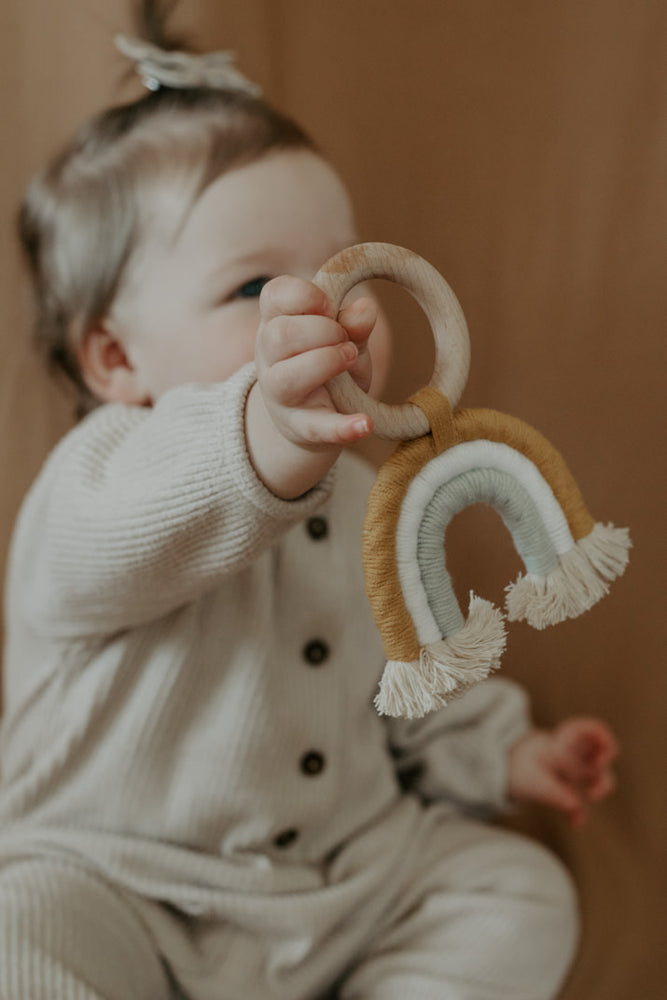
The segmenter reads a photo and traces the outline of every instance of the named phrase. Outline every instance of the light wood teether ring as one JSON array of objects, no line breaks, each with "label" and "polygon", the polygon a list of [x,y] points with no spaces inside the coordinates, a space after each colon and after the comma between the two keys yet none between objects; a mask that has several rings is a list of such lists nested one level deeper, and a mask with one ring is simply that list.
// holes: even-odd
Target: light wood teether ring
[{"label": "light wood teether ring", "polygon": [[[446,281],[432,265],[410,250],[387,243],[364,243],[345,249],[325,263],[313,280],[329,297],[337,312],[346,294],[360,282],[374,278],[390,279],[406,288],[420,304],[430,322],[435,340],[436,354],[433,374],[430,384],[447,396],[451,406],[456,406],[466,384],[470,363],[470,344],[466,321],[459,303]],[[372,418],[375,432],[379,437],[394,440],[408,440],[426,435],[429,430],[428,419],[422,410],[410,403],[391,405],[374,400],[357,385],[347,371],[330,380],[327,386],[338,409],[345,413],[365,412]]]}]

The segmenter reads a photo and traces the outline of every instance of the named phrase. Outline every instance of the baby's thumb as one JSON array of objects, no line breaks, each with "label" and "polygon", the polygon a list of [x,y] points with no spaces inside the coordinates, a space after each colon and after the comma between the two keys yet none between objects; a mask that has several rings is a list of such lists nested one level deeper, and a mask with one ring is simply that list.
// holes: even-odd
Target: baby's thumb
[{"label": "baby's thumb", "polygon": [[355,300],[341,309],[337,318],[338,323],[345,329],[349,337],[362,350],[374,327],[378,316],[378,307],[372,298],[363,297]]}]

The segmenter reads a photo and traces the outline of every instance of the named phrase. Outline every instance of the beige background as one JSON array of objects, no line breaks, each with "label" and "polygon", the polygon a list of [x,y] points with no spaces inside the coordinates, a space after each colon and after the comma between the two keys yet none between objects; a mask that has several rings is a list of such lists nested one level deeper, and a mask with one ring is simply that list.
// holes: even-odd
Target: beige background
[{"label": "beige background", "polygon": [[[538,426],[565,454],[595,517],[631,527],[635,546],[630,569],[605,600],[583,618],[541,633],[513,625],[504,670],[531,688],[538,723],[551,723],[571,711],[601,714],[611,721],[622,742],[619,791],[582,832],[572,834],[561,820],[537,810],[517,823],[552,845],[572,865],[581,885],[586,922],[582,954],[565,994],[567,1000],[656,1000],[664,995],[664,898],[665,784],[664,441],[665,221],[667,6],[658,0],[269,0],[182,0],[180,21],[203,47],[231,47],[272,99],[308,127],[344,176],[355,198],[363,238],[401,243],[424,255],[446,276],[463,304],[473,339],[472,373],[463,403],[504,409]],[[0,380],[0,557],[3,561],[17,505],[49,448],[69,423],[67,406],[39,369],[29,348],[27,297],[14,245],[13,216],[28,176],[86,113],[134,92],[109,41],[115,31],[128,29],[126,3],[109,0],[5,0],[0,7],[3,154],[1,179],[0,274],[2,365]],[[496,515],[474,509],[458,518],[447,539],[448,560],[462,594],[469,588],[497,600],[519,565]],[[387,298],[399,339],[388,399],[397,400],[429,379],[432,352],[428,332],[413,302],[394,290]]]}]

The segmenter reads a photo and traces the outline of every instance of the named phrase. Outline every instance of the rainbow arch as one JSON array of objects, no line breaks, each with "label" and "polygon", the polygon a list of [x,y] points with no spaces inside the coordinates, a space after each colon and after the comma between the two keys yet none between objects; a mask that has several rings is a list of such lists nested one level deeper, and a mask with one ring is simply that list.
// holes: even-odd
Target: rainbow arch
[{"label": "rainbow arch", "polygon": [[444,540],[447,524],[457,513],[473,503],[484,502],[496,509],[510,533],[526,570],[506,590],[506,609],[509,620],[523,619],[539,629],[582,614],[608,592],[610,582],[625,570],[630,542],[627,529],[596,523],[588,511],[580,492],[560,453],[536,430],[516,418],[487,409],[451,411],[445,396],[429,385],[410,400],[426,413],[432,433],[401,445],[381,469],[370,496],[365,524],[363,553],[367,590],[388,658],[375,705],[382,714],[415,718],[443,705],[497,669],[506,644],[505,615],[488,601],[471,594],[467,617],[459,607],[447,569]]}]

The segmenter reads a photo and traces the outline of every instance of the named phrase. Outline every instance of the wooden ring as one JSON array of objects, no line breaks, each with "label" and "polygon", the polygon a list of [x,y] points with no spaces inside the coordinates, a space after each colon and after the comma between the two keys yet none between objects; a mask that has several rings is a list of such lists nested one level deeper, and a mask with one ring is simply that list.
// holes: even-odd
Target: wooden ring
[{"label": "wooden ring", "polygon": [[[470,363],[470,345],[467,325],[459,302],[448,284],[435,268],[414,252],[395,245],[383,243],[364,243],[343,250],[324,264],[313,280],[329,297],[337,313],[345,296],[357,283],[374,278],[384,278],[398,283],[411,293],[425,312],[434,334],[436,353],[433,375],[430,383],[447,397],[452,408],[458,403],[466,384]],[[338,411],[346,413],[365,412],[373,419],[375,433],[380,437],[392,440],[408,440],[425,435],[429,430],[428,419],[421,409],[410,403],[390,405],[373,399],[356,384],[347,371],[326,383]]]}]

